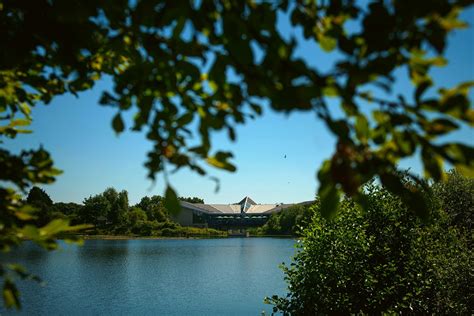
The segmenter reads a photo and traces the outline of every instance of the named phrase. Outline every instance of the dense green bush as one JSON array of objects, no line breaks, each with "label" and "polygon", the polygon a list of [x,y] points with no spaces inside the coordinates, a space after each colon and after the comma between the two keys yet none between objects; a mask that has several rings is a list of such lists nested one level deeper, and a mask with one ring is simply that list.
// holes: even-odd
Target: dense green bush
[{"label": "dense green bush", "polygon": [[[381,188],[370,186],[367,190],[367,210],[363,211],[354,203],[347,199],[342,202],[338,217],[332,221],[327,221],[320,216],[316,205],[311,225],[304,231],[304,238],[300,244],[300,249],[290,267],[284,266],[289,289],[287,297],[272,297],[266,301],[274,305],[274,311],[298,315],[366,313],[370,314],[393,313],[416,314],[434,313],[449,314],[472,314],[472,293],[471,288],[473,271],[470,265],[472,254],[468,245],[468,236],[455,226],[451,225],[451,216],[441,208],[433,207],[430,223],[425,223],[406,209],[399,199]],[[439,198],[434,193],[432,205],[436,206]]]},{"label": "dense green bush", "polygon": [[433,194],[438,207],[442,208],[447,214],[450,220],[450,224],[466,230],[471,231],[474,214],[474,179],[464,177],[453,170],[448,173],[447,177],[447,181],[437,183],[433,185]]}]

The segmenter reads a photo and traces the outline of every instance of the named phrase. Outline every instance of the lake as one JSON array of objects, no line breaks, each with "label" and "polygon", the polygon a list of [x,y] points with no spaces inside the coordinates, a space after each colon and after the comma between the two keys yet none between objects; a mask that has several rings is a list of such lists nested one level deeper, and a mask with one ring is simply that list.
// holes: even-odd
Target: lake
[{"label": "lake", "polygon": [[232,315],[260,315],[262,311],[271,312],[271,306],[263,304],[264,297],[276,294],[283,295],[287,292],[283,273],[278,266],[283,262],[289,263],[295,252],[294,239],[264,238],[228,238],[224,239],[156,240],[87,240],[82,247],[61,243],[61,250],[48,253],[31,243],[26,243],[12,254],[2,256],[2,260],[14,260],[22,263],[48,283],[44,287],[33,281],[19,281],[23,306],[21,312],[10,312],[6,314],[47,315]]}]

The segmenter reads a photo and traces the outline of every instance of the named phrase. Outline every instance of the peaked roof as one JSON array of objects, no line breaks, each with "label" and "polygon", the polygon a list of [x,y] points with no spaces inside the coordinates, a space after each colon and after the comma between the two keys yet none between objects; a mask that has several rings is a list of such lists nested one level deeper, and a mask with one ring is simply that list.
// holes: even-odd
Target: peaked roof
[{"label": "peaked roof", "polygon": [[239,202],[234,204],[246,205],[245,204],[247,203],[252,205],[256,205],[257,203],[253,201],[250,197],[246,196]]}]

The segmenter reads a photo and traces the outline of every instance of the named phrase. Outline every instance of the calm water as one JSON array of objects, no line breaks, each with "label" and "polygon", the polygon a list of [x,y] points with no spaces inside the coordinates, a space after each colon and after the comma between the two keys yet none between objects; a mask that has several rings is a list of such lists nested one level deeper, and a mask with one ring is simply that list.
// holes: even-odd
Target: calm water
[{"label": "calm water", "polygon": [[32,244],[27,244],[8,258],[21,262],[48,283],[43,287],[33,282],[19,282],[23,298],[23,309],[20,314],[31,315],[183,315],[258,315],[264,310],[271,311],[271,306],[263,304],[263,297],[275,294],[286,294],[286,287],[282,271],[277,267],[281,262],[289,262],[294,252],[294,240],[288,239],[260,238],[231,238],[227,239],[181,240],[89,240],[81,247],[62,244],[61,250],[49,253],[41,250]]}]

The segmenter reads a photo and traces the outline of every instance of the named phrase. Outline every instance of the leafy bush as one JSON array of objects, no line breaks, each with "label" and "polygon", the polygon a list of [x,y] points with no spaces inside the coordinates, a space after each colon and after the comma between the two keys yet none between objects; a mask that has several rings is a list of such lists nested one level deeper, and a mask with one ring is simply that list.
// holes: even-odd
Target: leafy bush
[{"label": "leafy bush", "polygon": [[473,312],[471,307],[472,295],[469,287],[472,282],[472,269],[469,263],[472,257],[466,236],[456,227],[450,225],[450,217],[445,211],[434,208],[432,212],[432,222],[424,223],[405,208],[401,201],[384,189],[371,186],[367,188],[367,210],[363,211],[353,202],[347,199],[342,202],[337,218],[332,221],[327,221],[321,217],[316,205],[311,225],[304,232],[304,239],[300,245],[300,249],[290,267],[284,266],[289,289],[287,297],[272,297],[266,301],[274,305],[274,310],[297,315],[366,313],[370,314],[393,313],[423,314],[428,313],[454,313],[469,314]]},{"label": "leafy bush", "polygon": [[433,194],[438,204],[449,216],[451,225],[454,225],[462,229],[466,229],[468,232],[471,230],[474,213],[474,179],[464,177],[452,169],[447,176],[447,181],[436,183],[433,187]]}]

